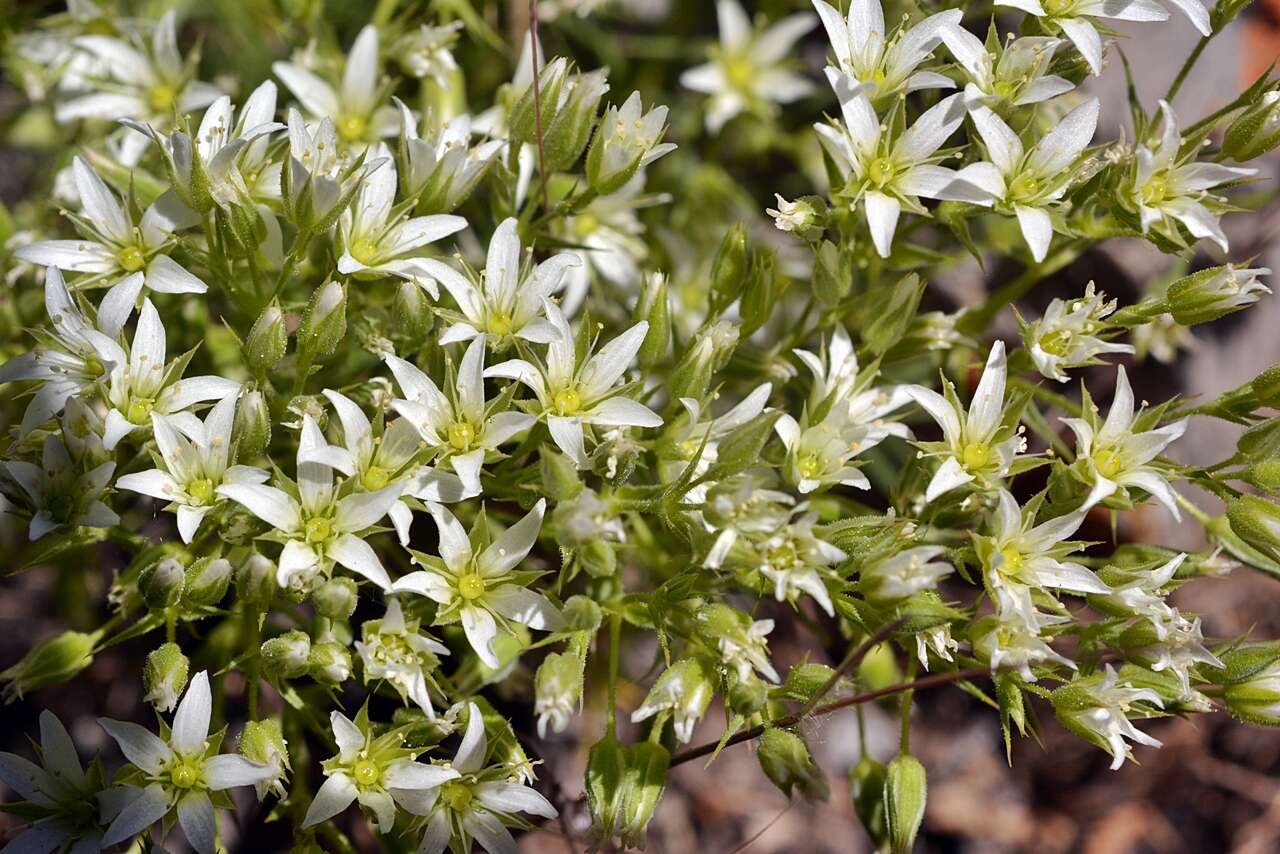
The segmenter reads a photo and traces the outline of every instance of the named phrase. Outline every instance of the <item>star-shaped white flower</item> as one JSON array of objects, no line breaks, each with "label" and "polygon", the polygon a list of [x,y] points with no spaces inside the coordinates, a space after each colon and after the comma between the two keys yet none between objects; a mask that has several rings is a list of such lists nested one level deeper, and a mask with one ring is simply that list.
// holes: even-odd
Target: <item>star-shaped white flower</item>
[{"label": "star-shaped white flower", "polygon": [[823,0],[813,0],[813,4],[821,19],[836,57],[838,69],[869,89],[872,98],[878,101],[899,93],[936,88],[956,88],[953,80],[935,71],[915,71],[929,57],[940,43],[945,30],[957,26],[963,15],[959,8],[937,13],[910,27],[904,24],[887,37],[881,0],[851,0],[847,17],[842,17],[836,8]]},{"label": "star-shaped white flower", "polygon": [[981,104],[997,110],[1040,103],[1072,90],[1075,84],[1060,76],[1046,73],[1057,50],[1064,43],[1062,39],[1039,36],[1026,36],[1005,42],[995,56],[980,39],[958,24],[941,30],[941,38],[970,80],[965,86],[965,96],[971,107]]},{"label": "star-shaped white flower", "polygon": [[115,469],[114,461],[104,462],[87,470],[73,459],[62,437],[50,434],[43,442],[41,465],[19,460],[0,463],[31,501],[29,539],[34,541],[61,527],[109,527],[120,523],[120,518],[101,499]]},{"label": "star-shaped white flower", "polygon": [[417,621],[406,621],[398,598],[390,597],[387,603],[385,614],[380,620],[366,620],[362,626],[362,638],[354,644],[362,660],[365,683],[386,679],[405,699],[413,701],[431,720],[435,717],[428,690],[428,672],[439,665],[439,656],[450,654],[446,646],[420,632]]}]

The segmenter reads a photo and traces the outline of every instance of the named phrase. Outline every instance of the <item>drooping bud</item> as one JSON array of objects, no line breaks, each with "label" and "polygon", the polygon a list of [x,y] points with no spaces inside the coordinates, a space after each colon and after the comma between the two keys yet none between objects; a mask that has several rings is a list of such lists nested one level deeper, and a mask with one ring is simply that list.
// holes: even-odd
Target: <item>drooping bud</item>
[{"label": "drooping bud", "polygon": [[619,829],[619,822],[628,771],[628,749],[614,735],[608,735],[594,744],[589,751],[586,777],[586,792],[593,823],[592,837],[598,841],[606,842],[614,838]]},{"label": "drooping bud", "polygon": [[344,288],[339,282],[332,280],[315,290],[306,310],[298,333],[299,347],[312,355],[322,357],[332,354],[345,335],[347,326],[346,313],[347,296]]},{"label": "drooping bud", "polygon": [[354,612],[358,599],[358,588],[354,581],[344,576],[330,579],[319,586],[312,594],[312,602],[320,616],[333,620],[347,620]]},{"label": "drooping bud", "polygon": [[1270,289],[1259,281],[1259,276],[1271,274],[1268,268],[1237,269],[1229,264],[1224,266],[1206,269],[1180,279],[1168,287],[1167,298],[1170,312],[1179,325],[1190,326],[1211,321],[1239,310],[1259,300],[1263,294],[1270,293]]},{"label": "drooping bud", "polygon": [[153,610],[163,610],[177,604],[183,592],[185,584],[185,570],[181,562],[173,558],[168,558],[150,565],[141,572],[138,581],[138,588],[147,606]]},{"label": "drooping bud", "polygon": [[762,768],[771,781],[785,794],[789,797],[796,793],[808,800],[825,800],[829,795],[829,789],[822,771],[817,767],[803,738],[792,731],[771,726],[762,735],[758,753],[758,757]]},{"label": "drooping bud", "polygon": [[1231,123],[1223,139],[1222,153],[1242,164],[1262,156],[1280,145],[1280,90],[1263,92],[1256,102]]},{"label": "drooping bud", "polygon": [[153,651],[147,656],[144,668],[144,683],[146,690],[144,700],[153,704],[159,712],[169,712],[173,710],[187,683],[189,672],[189,660],[176,643],[165,643]]},{"label": "drooping bud", "polygon": [[555,733],[563,732],[581,703],[584,676],[583,659],[569,652],[549,654],[538,668],[535,678],[535,713],[538,717],[537,725],[540,738],[545,738],[548,728]]},{"label": "drooping bud", "polygon": [[270,766],[275,772],[274,776],[255,783],[258,799],[262,800],[268,792],[273,792],[279,797],[285,797],[284,780],[290,764],[286,741],[283,736],[279,720],[273,718],[260,721],[247,721],[239,738],[239,753],[251,761]]},{"label": "drooping bud", "polygon": [[393,306],[393,312],[397,325],[396,331],[411,340],[420,340],[431,329],[434,319],[426,293],[421,286],[411,281],[402,281],[398,287]]},{"label": "drooping bud", "polygon": [[223,558],[201,558],[190,565],[186,570],[182,601],[185,606],[216,606],[225,596],[233,576],[231,562]]},{"label": "drooping bud", "polygon": [[746,231],[742,223],[737,223],[727,232],[720,245],[712,267],[711,286],[710,315],[718,315],[737,299],[744,286],[748,267],[748,254],[746,244]]},{"label": "drooping bud", "polygon": [[919,761],[909,754],[899,754],[889,764],[886,770],[884,789],[885,816],[890,847],[893,854],[910,854],[924,816],[927,797],[927,781],[925,769]]},{"label": "drooping bud", "polygon": [[665,789],[670,763],[670,754],[663,746],[652,742],[640,742],[631,746],[628,752],[626,783],[621,804],[619,828],[624,848],[644,848],[647,828]]},{"label": "drooping bud", "polygon": [[286,679],[298,677],[306,673],[310,664],[311,641],[307,634],[299,630],[292,630],[262,643],[261,654],[266,670],[266,676]]},{"label": "drooping bud", "polygon": [[860,760],[850,771],[851,794],[855,811],[878,851],[888,847],[888,830],[886,826],[884,788],[887,769],[883,764],[864,754]]},{"label": "drooping bud", "polygon": [[285,355],[288,334],[286,329],[284,315],[278,303],[273,301],[261,314],[250,331],[245,341],[244,352],[246,362],[251,372],[258,377],[264,376],[273,369]]}]

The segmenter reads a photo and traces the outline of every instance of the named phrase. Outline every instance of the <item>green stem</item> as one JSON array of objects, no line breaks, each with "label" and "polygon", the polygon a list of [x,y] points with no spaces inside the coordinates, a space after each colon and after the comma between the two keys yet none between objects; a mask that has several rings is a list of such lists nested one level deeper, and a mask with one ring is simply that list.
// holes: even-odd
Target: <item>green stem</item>
[{"label": "green stem", "polygon": [[608,685],[608,707],[607,736],[613,738],[616,734],[616,692],[619,664],[621,625],[621,615],[615,611],[610,618],[610,639]]},{"label": "green stem", "polygon": [[1171,103],[1194,66],[1207,46],[1217,34],[1216,30],[1207,35],[1202,37],[1190,55],[1186,59],[1167,92],[1164,100]]},{"label": "green stem", "polygon": [[[899,750],[901,754],[910,754],[910,711],[914,694],[914,686],[904,691],[901,696],[901,726]],[[918,660],[913,656],[908,658],[907,676],[906,680],[908,684],[914,683],[918,665]]]},{"label": "green stem", "polygon": [[1066,243],[1042,262],[1029,266],[1017,277],[990,296],[981,306],[971,310],[962,317],[958,325],[964,333],[980,333],[1003,308],[1028,292],[1032,287],[1078,258],[1091,245],[1092,239]]}]

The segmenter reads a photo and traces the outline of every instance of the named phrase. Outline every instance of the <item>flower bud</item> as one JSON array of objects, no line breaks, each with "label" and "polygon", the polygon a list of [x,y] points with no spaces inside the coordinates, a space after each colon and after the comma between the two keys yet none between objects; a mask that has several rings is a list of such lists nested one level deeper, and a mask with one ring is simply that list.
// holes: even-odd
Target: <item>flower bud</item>
[{"label": "flower bud", "polygon": [[250,371],[256,376],[263,376],[273,369],[285,355],[287,340],[287,332],[283,313],[278,303],[273,301],[261,314],[248,334],[244,347],[244,355]]},{"label": "flower bud", "polygon": [[744,285],[748,266],[748,256],[746,244],[746,231],[742,223],[737,223],[727,232],[720,245],[712,267],[711,286],[710,315],[717,315],[726,309],[740,294]]},{"label": "flower bud", "polygon": [[1206,269],[1180,279],[1168,287],[1167,298],[1170,312],[1177,323],[1187,326],[1208,322],[1239,310],[1255,302],[1271,290],[1258,280],[1258,276],[1270,274],[1267,268],[1238,269],[1229,264],[1224,266]]},{"label": "flower bud", "polygon": [[312,602],[320,616],[333,620],[347,620],[356,608],[358,597],[358,589],[354,581],[345,577],[337,577],[324,582],[312,594]]},{"label": "flower bud", "polygon": [[545,125],[543,142],[547,169],[551,172],[561,172],[569,170],[578,159],[590,138],[600,100],[609,88],[607,81],[607,68],[575,75],[566,82],[561,93],[562,103],[550,124]]},{"label": "flower bud", "polygon": [[579,560],[584,570],[594,578],[605,578],[614,575],[617,570],[618,563],[615,549],[610,543],[599,540],[595,540],[584,545],[577,552]]},{"label": "flower bud", "polygon": [[271,437],[271,420],[264,393],[257,389],[252,389],[243,394],[238,403],[233,429],[239,455],[241,459],[253,458],[265,453]]},{"label": "flower bud", "polygon": [[857,764],[850,770],[850,779],[852,799],[855,812],[878,850],[882,850],[888,847],[888,833],[885,817],[884,785],[887,769],[883,764],[864,754]]},{"label": "flower bud", "polygon": [[830,306],[838,304],[849,292],[852,286],[853,276],[844,261],[842,254],[836,245],[825,239],[817,249],[812,280],[816,297],[820,303]]},{"label": "flower bud", "polygon": [[927,781],[925,769],[919,761],[909,754],[899,754],[889,764],[886,770],[884,789],[885,814],[890,850],[895,854],[910,854],[924,816],[927,797]]},{"label": "flower bud", "polygon": [[262,607],[269,603],[275,592],[276,586],[276,564],[259,553],[255,552],[241,563],[235,578],[237,597],[256,606]]},{"label": "flower bud", "polygon": [[168,558],[150,565],[143,570],[138,579],[138,588],[147,606],[153,610],[162,610],[177,604],[182,595],[185,584],[185,571],[183,565],[177,559]]},{"label": "flower bud", "polygon": [[261,653],[268,677],[280,679],[295,678],[306,673],[310,665],[311,640],[307,634],[299,630],[292,630],[262,643]]},{"label": "flower bud", "polygon": [[737,346],[740,334],[738,327],[728,321],[721,320],[702,329],[673,371],[670,382],[670,396],[674,401],[685,397],[701,400],[706,394],[714,374],[724,366]]},{"label": "flower bud", "polygon": [[774,194],[778,204],[778,209],[767,209],[766,213],[774,219],[776,227],[781,231],[793,233],[804,240],[813,241],[820,237],[825,229],[825,203],[820,197],[808,196],[792,201],[788,201],[778,194]]},{"label": "flower bud", "polygon": [[1229,126],[1223,139],[1222,152],[1236,161],[1242,163],[1258,158],[1280,145],[1280,92],[1274,90],[1263,93],[1256,103],[1244,112]]},{"label": "flower bud", "polygon": [[573,595],[564,604],[563,613],[567,626],[570,630],[582,632],[593,632],[599,628],[603,620],[603,611],[599,604],[589,597],[581,595]]},{"label": "flower bud", "polygon": [[347,681],[352,675],[352,656],[346,647],[334,641],[325,641],[311,645],[308,665],[311,676],[318,681],[337,685]]},{"label": "flower bud", "polygon": [[1258,407],[1280,408],[1280,365],[1274,365],[1256,376],[1250,383],[1250,391]]},{"label": "flower bud", "polygon": [[768,687],[764,681],[754,676],[745,680],[741,680],[734,678],[725,697],[731,710],[737,714],[747,717],[760,711],[768,700]]},{"label": "flower bud", "polygon": [[658,106],[644,113],[639,92],[633,92],[621,107],[611,106],[607,108],[598,126],[586,163],[586,175],[591,188],[601,195],[609,195],[621,189],[641,168],[674,148],[672,144],[657,144],[666,129],[667,106]]},{"label": "flower bud", "polygon": [[608,735],[594,744],[589,751],[586,776],[586,791],[593,824],[592,837],[599,841],[606,842],[614,837],[618,828],[628,770],[628,749],[614,735]]},{"label": "flower bud", "polygon": [[826,799],[829,795],[829,789],[823,773],[816,765],[803,738],[790,730],[770,727],[762,735],[757,757],[767,777],[789,798],[797,788],[800,796],[810,800]]},{"label": "flower bud", "polygon": [[532,80],[515,103],[508,120],[509,138],[514,142],[524,144],[537,144],[539,111],[543,132],[555,120],[561,91],[568,73],[567,59],[558,56],[539,71],[536,99]]},{"label": "flower bud", "polygon": [[539,738],[545,738],[549,724],[552,732],[560,733],[566,729],[571,718],[581,704],[583,684],[583,661],[579,656],[566,652],[549,654],[538,668],[535,678],[535,713],[538,717],[537,723]]},{"label": "flower bud", "polygon": [[770,317],[778,295],[778,289],[776,267],[776,257],[771,250],[754,253],[748,276],[739,302],[739,312],[742,319],[741,335],[749,336],[762,326]]},{"label": "flower bud", "polygon": [[420,285],[411,281],[402,281],[398,287],[393,306],[393,315],[396,321],[396,331],[411,340],[420,340],[431,329],[434,319],[426,293]]},{"label": "flower bud", "polygon": [[1223,667],[1219,677],[1224,686],[1222,698],[1229,712],[1236,717],[1250,723],[1280,727],[1280,644],[1274,643],[1241,645],[1222,654]]},{"label": "flower bud", "polygon": [[334,351],[346,333],[347,326],[346,313],[347,296],[344,288],[339,282],[331,280],[315,291],[307,307],[298,333],[299,347],[315,356],[328,356]]},{"label": "flower bud", "polygon": [[633,322],[646,321],[648,328],[643,342],[637,354],[637,361],[641,368],[650,369],[666,360],[671,353],[672,343],[672,328],[670,312],[670,300],[667,277],[655,271],[647,276],[633,315]]},{"label": "flower bud", "polygon": [[223,558],[202,558],[190,564],[185,573],[185,580],[182,601],[185,606],[216,606],[225,596],[233,576],[232,566],[229,561]]},{"label": "flower bud", "polygon": [[1259,496],[1244,494],[1228,503],[1227,517],[1233,532],[1247,544],[1273,560],[1280,561],[1280,506]]},{"label": "flower bud", "polygon": [[147,656],[144,667],[144,683],[146,690],[144,700],[153,704],[159,712],[169,712],[173,710],[187,683],[189,672],[189,661],[176,643],[165,643],[153,651]]},{"label": "flower bud", "polygon": [[68,631],[35,645],[19,662],[0,673],[0,682],[4,683],[3,695],[6,703],[22,697],[27,692],[71,679],[92,664],[94,648],[101,635]]},{"label": "flower bud", "polygon": [[582,491],[583,486],[575,464],[568,457],[545,445],[540,448],[540,462],[539,467],[541,483],[545,494],[554,501],[561,502],[571,500]]},{"label": "flower bud", "polygon": [[280,797],[285,797],[284,781],[285,773],[290,767],[289,757],[286,741],[283,737],[279,720],[272,718],[260,721],[248,721],[241,733],[238,746],[240,754],[251,761],[270,766],[276,771],[273,777],[255,783],[259,801],[270,791]]},{"label": "flower bud", "polygon": [[664,791],[670,764],[670,754],[663,746],[651,742],[640,742],[631,746],[628,752],[626,780],[619,817],[619,828],[624,848],[641,848],[645,846],[646,831]]}]

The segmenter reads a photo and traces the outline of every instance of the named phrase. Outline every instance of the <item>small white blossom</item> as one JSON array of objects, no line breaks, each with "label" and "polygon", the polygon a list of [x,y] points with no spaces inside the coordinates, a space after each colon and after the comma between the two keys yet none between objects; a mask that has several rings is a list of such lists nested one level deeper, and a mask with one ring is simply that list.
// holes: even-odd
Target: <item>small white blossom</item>
[{"label": "small white blossom", "polygon": [[115,469],[114,461],[103,462],[87,471],[74,461],[62,437],[50,434],[44,440],[40,465],[17,460],[0,463],[30,500],[29,539],[34,541],[61,527],[109,527],[120,523],[119,516],[101,500]]},{"label": "small white blossom", "polygon": [[1040,319],[1030,324],[1023,324],[1022,337],[1027,350],[1041,375],[1064,383],[1069,380],[1066,370],[1101,363],[1100,355],[1118,353],[1135,353],[1134,346],[1105,340],[1096,334],[1105,328],[1105,318],[1115,310],[1116,300],[1106,300],[1106,295],[1095,291],[1094,283],[1090,282],[1083,297],[1068,301],[1058,298],[1052,300]]},{"label": "small white blossom", "polygon": [[1039,36],[1027,36],[1009,40],[999,48],[998,57],[990,52],[982,41],[958,24],[941,29],[941,38],[969,78],[964,89],[966,99],[970,106],[982,105],[1001,111],[1009,107],[1018,107],[1041,103],[1073,89],[1075,85],[1060,76],[1046,73],[1058,48],[1064,43],[1062,39]]},{"label": "small white blossom", "polygon": [[[906,598],[922,591],[936,588],[939,580],[953,572],[952,566],[936,559],[945,554],[945,548],[938,546],[915,546],[875,561],[861,568],[859,577],[868,594],[878,600],[896,600]],[[945,650],[945,645],[939,648]]]},{"label": "small white blossom", "polygon": [[1060,692],[1070,692],[1070,699],[1054,704],[1058,715],[1070,725],[1106,747],[1113,757],[1111,771],[1120,768],[1126,759],[1132,759],[1132,752],[1125,739],[1151,747],[1161,747],[1161,742],[1137,729],[1127,718],[1136,703],[1145,703],[1158,709],[1163,709],[1163,701],[1157,693],[1150,689],[1132,687],[1121,682],[1112,666],[1107,664],[1101,681],[1094,679],[1088,684],[1069,683]]},{"label": "small white blossom", "polygon": [[935,71],[917,71],[918,66],[928,59],[939,44],[945,31],[958,25],[963,14],[959,8],[933,14],[913,26],[902,25],[887,37],[881,0],[851,0],[847,17],[842,17],[836,7],[823,0],[813,0],[813,4],[821,19],[836,57],[838,69],[869,89],[872,98],[878,101],[902,93],[924,89],[955,88],[955,81]]},{"label": "small white blossom", "polygon": [[354,642],[362,661],[365,681],[386,680],[405,698],[412,701],[431,719],[435,717],[428,690],[428,673],[439,665],[439,656],[450,654],[447,647],[419,631],[418,621],[406,621],[398,598],[390,597],[384,615],[380,620],[366,621],[362,627],[362,639]]},{"label": "small white blossom", "polygon": [[694,726],[705,713],[714,695],[713,673],[700,658],[689,658],[677,662],[662,673],[654,683],[644,701],[631,715],[631,722],[637,723],[659,715],[671,715],[676,738],[679,743],[687,743],[691,740]]}]

